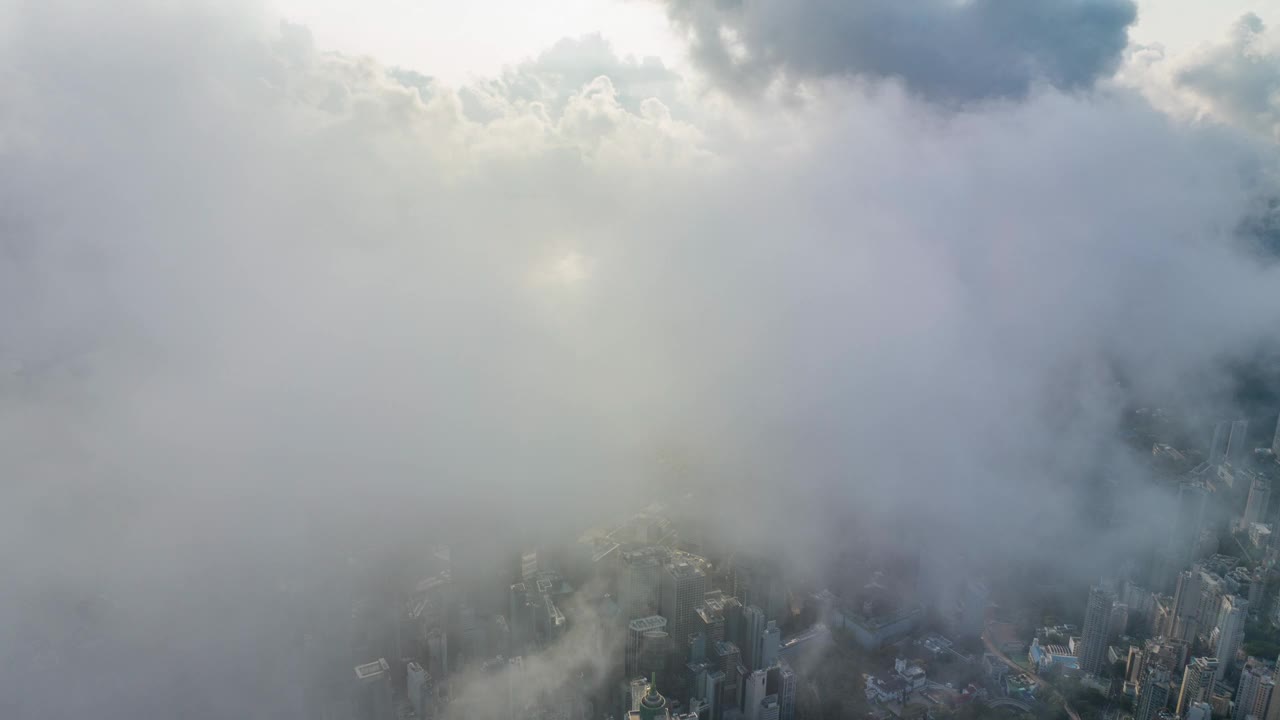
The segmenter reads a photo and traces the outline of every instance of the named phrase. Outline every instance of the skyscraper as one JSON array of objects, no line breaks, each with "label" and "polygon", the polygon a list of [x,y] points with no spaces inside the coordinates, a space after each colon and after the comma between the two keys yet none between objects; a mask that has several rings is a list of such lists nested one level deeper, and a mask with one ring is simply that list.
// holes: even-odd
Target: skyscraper
[{"label": "skyscraper", "polygon": [[509,591],[508,625],[512,652],[522,653],[534,639],[535,608],[530,596],[528,585],[523,582],[511,584]]},{"label": "skyscraper", "polygon": [[767,694],[767,671],[757,670],[752,672],[747,676],[743,693],[743,714],[744,720],[758,720],[761,705]]},{"label": "skyscraper", "polygon": [[718,704],[721,712],[731,706],[738,707],[740,680],[738,671],[741,664],[741,654],[739,648],[731,642],[720,642],[714,649],[714,656],[711,661],[716,668],[723,674],[723,680],[720,684],[721,692],[721,699]]},{"label": "skyscraper", "polygon": [[1164,631],[1165,636],[1190,642],[1194,640],[1198,632],[1198,626],[1202,593],[1202,574],[1197,567],[1179,573],[1175,588],[1173,604],[1170,611],[1168,624]]},{"label": "skyscraper", "polygon": [[650,616],[643,618],[636,618],[629,622],[625,650],[624,672],[626,677],[631,678],[648,675],[640,670],[641,656],[644,649],[644,634],[653,631],[660,631],[665,632],[668,623],[666,619],[660,616]]},{"label": "skyscraper", "polygon": [[[1231,593],[1220,576],[1200,568],[1200,601],[1198,613],[1199,621],[1199,635],[1206,636],[1217,626],[1223,597]],[[1216,656],[1221,663],[1225,660],[1220,656]]]},{"label": "skyscraper", "polygon": [[743,611],[741,637],[731,638],[741,648],[743,663],[750,670],[758,669],[757,656],[761,646],[760,639],[766,627],[764,611],[753,605],[747,605]]},{"label": "skyscraper", "polygon": [[696,629],[696,609],[703,601],[706,583],[706,577],[702,570],[688,560],[676,560],[664,565],[661,586],[661,613],[668,621],[668,629],[676,652],[687,652],[689,637]]},{"label": "skyscraper", "polygon": [[1231,424],[1227,421],[1220,421],[1215,424],[1209,449],[1209,454],[1208,461],[1211,467],[1221,464],[1227,456],[1227,446],[1230,433]]},{"label": "skyscraper", "polygon": [[712,720],[719,720],[723,716],[726,675],[722,670],[716,670],[708,674],[704,696],[708,701],[711,716]]},{"label": "skyscraper", "polygon": [[1082,631],[1082,649],[1080,655],[1080,668],[1087,675],[1099,675],[1106,665],[1108,634],[1112,606],[1116,597],[1110,586],[1103,584],[1091,588]]},{"label": "skyscraper", "polygon": [[740,555],[735,558],[732,572],[733,584],[733,594],[745,604],[754,605],[763,611],[766,619],[779,620],[786,604],[784,587],[781,579],[783,569],[772,559]]},{"label": "skyscraper", "polygon": [[1175,501],[1174,516],[1171,520],[1163,561],[1163,567],[1153,579],[1153,587],[1168,591],[1176,575],[1190,565],[1195,558],[1198,544],[1206,524],[1209,490],[1202,481],[1190,481],[1179,484]]},{"label": "skyscraper", "polygon": [[1278,418],[1276,428],[1273,439],[1272,447],[1273,453],[1278,460],[1280,460],[1280,418]]},{"label": "skyscraper", "polygon": [[779,720],[794,720],[798,682],[796,674],[785,661],[778,668],[779,681],[777,691],[779,697],[780,707]]},{"label": "skyscraper", "polygon": [[1235,468],[1243,468],[1248,452],[1247,432],[1248,428],[1248,421],[1243,419],[1232,422],[1226,450],[1226,460]]},{"label": "skyscraper", "polygon": [[619,596],[618,601],[624,619],[628,621],[635,618],[650,616],[659,610],[660,600],[660,587],[661,559],[654,548],[624,552],[620,559]]},{"label": "skyscraper", "polygon": [[756,669],[760,669],[772,667],[777,662],[780,649],[780,630],[775,621],[769,620],[760,638],[757,652],[753,658],[757,665]]},{"label": "skyscraper", "polygon": [[1248,608],[1248,601],[1236,595],[1228,595],[1222,599],[1217,626],[1215,630],[1217,657],[1219,661],[1216,678],[1221,680],[1227,667],[1234,664],[1236,656],[1242,644]]},{"label": "skyscraper", "polygon": [[1257,658],[1250,657],[1246,662],[1242,672],[1235,698],[1235,707],[1232,720],[1245,720],[1250,717],[1260,720],[1265,720],[1270,706],[1274,699],[1275,681],[1271,669],[1267,667],[1263,661]]},{"label": "skyscraper", "polygon": [[694,634],[702,633],[706,643],[711,645],[726,639],[726,624],[721,602],[706,602],[695,609],[696,618]]},{"label": "skyscraper", "polygon": [[1217,674],[1218,663],[1216,658],[1198,657],[1192,659],[1184,671],[1176,708],[1176,712],[1180,717],[1185,715],[1193,703],[1208,701],[1212,693],[1213,684]]},{"label": "skyscraper", "polygon": [[1241,522],[1241,527],[1246,529],[1253,523],[1265,522],[1269,503],[1270,483],[1266,478],[1256,476],[1251,484],[1245,509]]},{"label": "skyscraper", "polygon": [[640,639],[640,647],[638,659],[638,670],[640,675],[666,681],[668,677],[668,662],[672,654],[671,637],[663,630],[650,630],[643,633]]}]

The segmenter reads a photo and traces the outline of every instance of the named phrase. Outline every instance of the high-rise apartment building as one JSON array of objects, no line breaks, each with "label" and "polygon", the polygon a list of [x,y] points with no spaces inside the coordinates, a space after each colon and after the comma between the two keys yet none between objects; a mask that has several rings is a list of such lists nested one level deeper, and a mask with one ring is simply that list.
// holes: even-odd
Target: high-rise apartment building
[{"label": "high-rise apartment building", "polygon": [[1207,636],[1215,624],[1224,590],[1221,578],[1198,565],[1179,574],[1164,635],[1194,644],[1198,636]]},{"label": "high-rise apartment building", "polygon": [[1206,657],[1195,657],[1187,666],[1184,671],[1176,707],[1176,712],[1180,717],[1185,715],[1190,707],[1195,703],[1208,701],[1212,693],[1214,682],[1217,676],[1218,663],[1216,658]]},{"label": "high-rise apartment building", "polygon": [[[1201,570],[1200,587],[1201,591],[1199,615],[1200,621],[1199,635],[1206,638],[1217,624],[1224,596],[1231,594],[1230,589],[1225,585],[1222,577],[1206,570]],[[1223,658],[1217,656],[1222,663]]]},{"label": "high-rise apartment building", "polygon": [[1221,680],[1227,667],[1234,664],[1236,656],[1242,644],[1248,609],[1248,601],[1238,596],[1228,595],[1222,599],[1217,625],[1214,631],[1216,647],[1216,653],[1219,663],[1216,678]]},{"label": "high-rise apartment building", "polygon": [[1080,669],[1087,675],[1099,675],[1106,666],[1108,639],[1112,607],[1115,600],[1115,594],[1109,585],[1104,584],[1091,587],[1082,630],[1082,648],[1080,654]]},{"label": "high-rise apartment building", "polygon": [[1169,612],[1168,623],[1163,632],[1165,636],[1184,640],[1195,639],[1200,597],[1199,572],[1193,569],[1180,572],[1176,581],[1172,605]]},{"label": "high-rise apartment building", "polygon": [[1234,700],[1233,720],[1246,720],[1251,717],[1257,720],[1266,720],[1270,706],[1274,701],[1275,680],[1273,671],[1260,659],[1251,657],[1245,664]]},{"label": "high-rise apartment building", "polygon": [[1143,680],[1140,685],[1138,697],[1135,707],[1134,720],[1156,720],[1158,716],[1166,707],[1171,691],[1169,670],[1162,666],[1157,665],[1147,667]]}]

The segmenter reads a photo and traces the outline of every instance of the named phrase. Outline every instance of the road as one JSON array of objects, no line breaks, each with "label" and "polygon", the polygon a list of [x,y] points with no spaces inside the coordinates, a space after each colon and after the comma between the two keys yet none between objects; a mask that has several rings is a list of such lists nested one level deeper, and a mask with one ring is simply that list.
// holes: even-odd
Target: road
[{"label": "road", "polygon": [[[1032,680],[1038,688],[1042,688],[1059,695],[1062,695],[1046,681],[1040,678],[1034,671],[1029,669],[1025,670],[1013,661],[992,642],[985,628],[981,638],[988,653],[995,656],[1016,672],[1025,672]],[[1079,715],[1066,701],[1063,696],[1063,706],[1071,720],[1082,720]]]}]

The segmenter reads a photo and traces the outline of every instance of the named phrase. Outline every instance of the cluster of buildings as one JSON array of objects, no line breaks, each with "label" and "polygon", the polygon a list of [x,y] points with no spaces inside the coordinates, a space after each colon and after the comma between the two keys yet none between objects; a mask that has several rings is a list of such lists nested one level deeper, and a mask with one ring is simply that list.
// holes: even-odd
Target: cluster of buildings
[{"label": "cluster of buildings", "polygon": [[869,702],[878,703],[896,703],[901,706],[906,705],[910,697],[928,687],[927,672],[919,664],[902,659],[896,659],[892,672],[884,676],[868,675],[864,676],[866,697]]},{"label": "cluster of buildings", "polygon": [[[781,633],[777,623],[784,604],[769,601],[774,591],[750,566],[733,568],[719,589],[711,588],[710,564],[706,559],[660,545],[634,543],[617,551],[617,601],[627,628],[622,667],[626,673],[618,688],[635,706],[639,679],[652,678],[682,700],[670,703],[678,709],[706,720],[791,720],[795,714],[796,675],[781,657]],[[763,600],[764,608],[751,600]]]},{"label": "cluster of buildings", "polygon": [[[1128,579],[1092,586],[1078,636],[1074,627],[1048,628],[1038,636],[1027,655],[1039,671],[1076,671],[1091,678],[1107,678],[1123,659],[1122,691],[1133,700],[1134,719],[1231,717],[1235,720],[1280,720],[1280,698],[1273,690],[1279,680],[1274,661],[1248,656],[1244,650],[1246,625],[1261,615],[1266,583],[1277,567],[1280,548],[1272,534],[1270,492],[1280,445],[1280,425],[1271,449],[1252,451],[1246,441],[1247,421],[1219,422],[1214,428],[1206,459],[1190,467],[1189,454],[1160,443],[1152,451],[1155,467],[1180,472],[1174,493],[1168,534],[1144,588]],[[1121,650],[1127,628],[1140,619],[1146,640]],[[1219,548],[1220,538],[1230,538],[1235,548]],[[1239,551],[1233,554],[1218,553],[1220,549]]]},{"label": "cluster of buildings", "polygon": [[[440,553],[445,567],[426,577],[402,600],[404,612],[380,656],[356,658],[351,705],[356,720],[420,720],[500,716],[554,720],[669,720],[795,720],[798,680],[788,661],[788,646],[836,629],[866,651],[877,651],[916,634],[927,617],[944,621],[948,634],[970,641],[985,635],[993,654],[982,655],[990,683],[960,691],[930,681],[923,664],[899,658],[891,670],[865,675],[865,699],[875,707],[903,707],[932,691],[955,697],[1033,705],[1041,675],[1076,674],[1132,699],[1134,720],[1187,719],[1280,720],[1276,664],[1244,652],[1246,625],[1262,617],[1280,619],[1280,603],[1265,597],[1267,581],[1280,564],[1280,532],[1274,532],[1270,477],[1280,474],[1280,427],[1271,449],[1254,452],[1246,442],[1246,421],[1217,423],[1204,460],[1164,443],[1152,447],[1153,465],[1174,474],[1166,536],[1148,573],[1090,587],[1081,624],[1040,628],[1028,647],[1010,623],[989,623],[990,590],[983,581],[956,572],[967,564],[947,561],[945,550],[921,561],[913,593],[877,570],[864,585],[836,594],[827,589],[807,596],[821,624],[783,644],[780,623],[790,609],[780,567],[731,552],[713,561],[697,544],[679,542],[677,526],[655,505],[611,529],[589,531],[567,547],[516,552],[493,543],[462,543]],[[597,623],[617,655],[591,659],[609,669],[602,684],[598,673],[575,684],[572,667],[565,687],[530,692],[527,659],[564,638],[578,622]],[[975,663],[936,632],[916,642],[933,656]],[[484,702],[472,707],[457,689],[460,676],[484,687]],[[1027,655],[1032,672],[1010,671],[998,654]],[[1224,537],[1240,547],[1219,548]]]},{"label": "cluster of buildings", "polygon": [[[654,505],[609,531],[589,531],[569,546],[518,552],[494,543],[466,543],[434,551],[442,567],[422,580],[401,599],[403,611],[379,643],[361,644],[361,651],[381,654],[354,665],[349,716],[359,720],[465,720],[496,717],[572,720],[638,718],[697,720],[794,720],[798,680],[783,654],[779,620],[788,607],[777,567],[759,559],[734,554],[719,566],[679,544],[674,524]],[[564,687],[547,688],[545,671],[534,686],[534,665],[543,651],[555,645],[580,624],[602,656],[589,658],[581,674],[572,667],[556,669],[565,678]]]}]

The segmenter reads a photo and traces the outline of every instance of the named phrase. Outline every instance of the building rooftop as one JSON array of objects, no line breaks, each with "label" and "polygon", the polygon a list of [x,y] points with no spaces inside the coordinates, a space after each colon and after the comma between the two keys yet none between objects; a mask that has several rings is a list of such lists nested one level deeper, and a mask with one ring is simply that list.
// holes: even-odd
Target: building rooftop
[{"label": "building rooftop", "polygon": [[386,660],[380,658],[379,660],[356,666],[354,670],[357,678],[363,680],[374,678],[381,674],[389,671],[390,667]]},{"label": "building rooftop", "polygon": [[639,632],[665,628],[667,624],[667,619],[661,616],[656,615],[647,617],[632,619],[629,624],[629,629]]},{"label": "building rooftop", "polygon": [[695,608],[695,612],[702,621],[708,624],[724,620],[724,616],[719,607],[705,605],[701,605]]},{"label": "building rooftop", "polygon": [[667,565],[668,570],[675,578],[686,578],[699,576],[704,574],[702,570],[694,564],[684,560],[678,560]]}]

